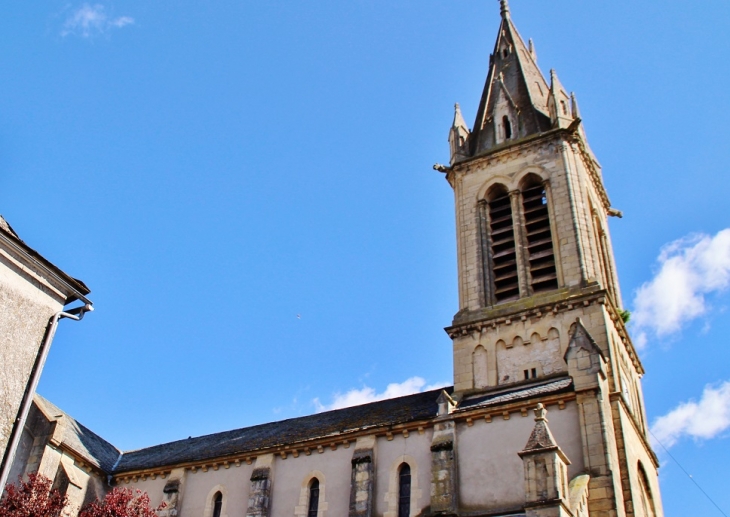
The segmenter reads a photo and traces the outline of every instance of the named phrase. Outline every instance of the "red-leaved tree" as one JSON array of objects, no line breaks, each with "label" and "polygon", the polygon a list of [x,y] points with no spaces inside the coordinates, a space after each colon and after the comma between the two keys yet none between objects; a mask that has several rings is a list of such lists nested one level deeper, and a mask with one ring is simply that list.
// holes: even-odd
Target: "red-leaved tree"
[{"label": "red-leaved tree", "polygon": [[124,488],[117,487],[107,494],[102,501],[95,501],[83,508],[78,517],[157,517],[156,512],[163,509],[166,505],[164,502],[156,509],[150,508],[150,499],[146,492]]},{"label": "red-leaved tree", "polygon": [[52,481],[41,474],[30,474],[27,481],[19,479],[17,484],[7,485],[5,494],[0,503],[0,517],[59,517],[67,502],[66,496],[61,495],[58,490],[51,490]]}]

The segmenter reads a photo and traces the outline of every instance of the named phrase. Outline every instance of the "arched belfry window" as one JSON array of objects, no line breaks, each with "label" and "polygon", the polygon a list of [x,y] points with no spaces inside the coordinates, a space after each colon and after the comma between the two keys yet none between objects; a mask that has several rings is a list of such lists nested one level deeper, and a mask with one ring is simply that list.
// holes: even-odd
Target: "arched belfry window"
[{"label": "arched belfry window", "polygon": [[309,496],[307,517],[317,517],[318,513],[319,505],[319,500],[320,484],[318,478],[313,478],[309,486]]},{"label": "arched belfry window", "polygon": [[512,127],[509,118],[505,115],[502,119],[503,128],[504,132],[505,140],[508,140],[512,138]]},{"label": "arched belfry window", "polygon": [[223,498],[222,492],[216,492],[216,493],[213,499],[213,508],[212,517],[221,517]]},{"label": "arched belfry window", "polygon": [[403,463],[399,470],[399,486],[398,509],[398,517],[410,517],[411,489],[411,468],[407,463]]},{"label": "arched belfry window", "polygon": [[522,184],[522,196],[527,248],[526,257],[528,264],[532,293],[556,289],[558,285],[553,245],[546,192],[541,179],[535,176],[529,176]]},{"label": "arched belfry window", "polygon": [[496,303],[519,298],[518,269],[516,259],[515,237],[511,201],[509,191],[502,185],[496,185],[490,189],[487,196],[489,237],[489,267],[491,271],[490,279],[492,298],[491,302]]}]

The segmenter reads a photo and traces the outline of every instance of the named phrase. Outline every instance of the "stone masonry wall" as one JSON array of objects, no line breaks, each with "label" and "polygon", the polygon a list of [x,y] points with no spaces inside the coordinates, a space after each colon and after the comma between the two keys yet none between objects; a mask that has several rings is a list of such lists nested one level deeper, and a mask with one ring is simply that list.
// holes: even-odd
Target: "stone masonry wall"
[{"label": "stone masonry wall", "polygon": [[14,272],[4,257],[0,254],[0,455],[4,454],[40,345],[44,337],[48,323],[52,315],[63,307],[61,303],[39,290],[38,286],[30,284],[27,280]]},{"label": "stone masonry wall", "polygon": [[477,202],[485,196],[489,187],[498,183],[505,185],[510,191],[518,189],[521,178],[531,173],[549,180],[549,207],[551,214],[559,281],[560,286],[579,287],[586,276],[577,245],[576,228],[587,231],[584,224],[574,220],[576,212],[587,211],[585,196],[575,196],[575,192],[581,193],[580,176],[572,167],[566,171],[567,157],[571,152],[567,144],[557,139],[519,146],[495,154],[482,160],[460,166],[453,174],[452,183],[455,192],[460,300],[460,310],[474,310],[483,306],[484,292],[481,260]]}]

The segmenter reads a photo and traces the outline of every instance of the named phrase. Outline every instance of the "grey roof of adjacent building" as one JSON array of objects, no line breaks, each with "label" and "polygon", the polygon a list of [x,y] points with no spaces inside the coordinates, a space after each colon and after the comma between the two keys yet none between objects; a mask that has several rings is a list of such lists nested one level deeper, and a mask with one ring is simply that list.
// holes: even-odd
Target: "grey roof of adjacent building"
[{"label": "grey roof of adjacent building", "polygon": [[[238,455],[255,454],[259,451],[301,443],[322,438],[343,439],[349,434],[373,428],[379,428],[432,419],[438,415],[437,399],[443,390],[451,394],[454,388],[446,387],[406,396],[248,427],[170,442],[137,450],[120,453],[116,448],[83,426],[41,397],[36,399],[65,415],[69,424],[63,440],[72,448],[94,460],[95,464],[107,472],[113,474],[207,461]],[[465,411],[572,390],[572,378],[560,377],[519,385],[463,400],[455,411]]]},{"label": "grey roof of adjacent building", "polygon": [[76,293],[69,296],[65,303],[70,303],[77,299],[82,299],[91,292],[89,288],[80,280],[72,277],[66,273],[24,242],[4,218],[0,214],[0,240],[7,240],[11,242],[13,247],[21,251],[23,255],[29,257],[34,261],[49,270]]},{"label": "grey roof of adjacent building", "polygon": [[87,462],[107,473],[111,472],[122,453],[114,446],[96,434],[40,395],[36,394],[34,400],[37,407],[48,417],[59,425],[62,433],[60,437],[63,445],[77,454]]}]

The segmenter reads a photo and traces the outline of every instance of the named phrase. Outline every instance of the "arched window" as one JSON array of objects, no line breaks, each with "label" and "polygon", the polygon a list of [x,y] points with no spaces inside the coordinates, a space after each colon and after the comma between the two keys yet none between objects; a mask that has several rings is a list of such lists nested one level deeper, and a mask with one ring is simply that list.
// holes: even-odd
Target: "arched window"
[{"label": "arched window", "polygon": [[485,348],[481,345],[477,346],[472,355],[473,359],[472,361],[473,369],[473,383],[475,388],[483,388],[489,386],[488,373],[488,354]]},{"label": "arched window", "polygon": [[411,480],[411,468],[407,463],[403,463],[399,471],[399,486],[398,509],[398,517],[410,517]]},{"label": "arched window", "polygon": [[527,243],[527,258],[530,276],[530,284],[533,292],[540,292],[558,288],[557,276],[551,231],[546,192],[540,178],[530,175],[523,183],[522,192],[524,217],[525,221],[525,235]]},{"label": "arched window", "polygon": [[318,478],[313,478],[309,486],[309,495],[308,510],[307,517],[317,517],[318,513],[319,503],[319,498],[320,484]]},{"label": "arched window", "polygon": [[645,517],[653,517],[656,515],[655,510],[654,503],[650,487],[646,473],[641,462],[638,462],[638,469],[640,488],[641,493],[640,494],[643,513]]},{"label": "arched window", "polygon": [[491,189],[488,195],[489,231],[491,254],[490,258],[492,291],[493,303],[515,299],[519,298],[519,291],[512,209],[510,195],[506,188],[500,184]]},{"label": "arched window", "polygon": [[506,115],[502,117],[503,128],[504,130],[505,140],[507,140],[511,139],[512,135],[512,131],[511,124],[508,117]]},{"label": "arched window", "polygon": [[213,499],[213,510],[212,517],[221,517],[222,506],[223,500],[223,496],[221,492],[217,492]]}]

